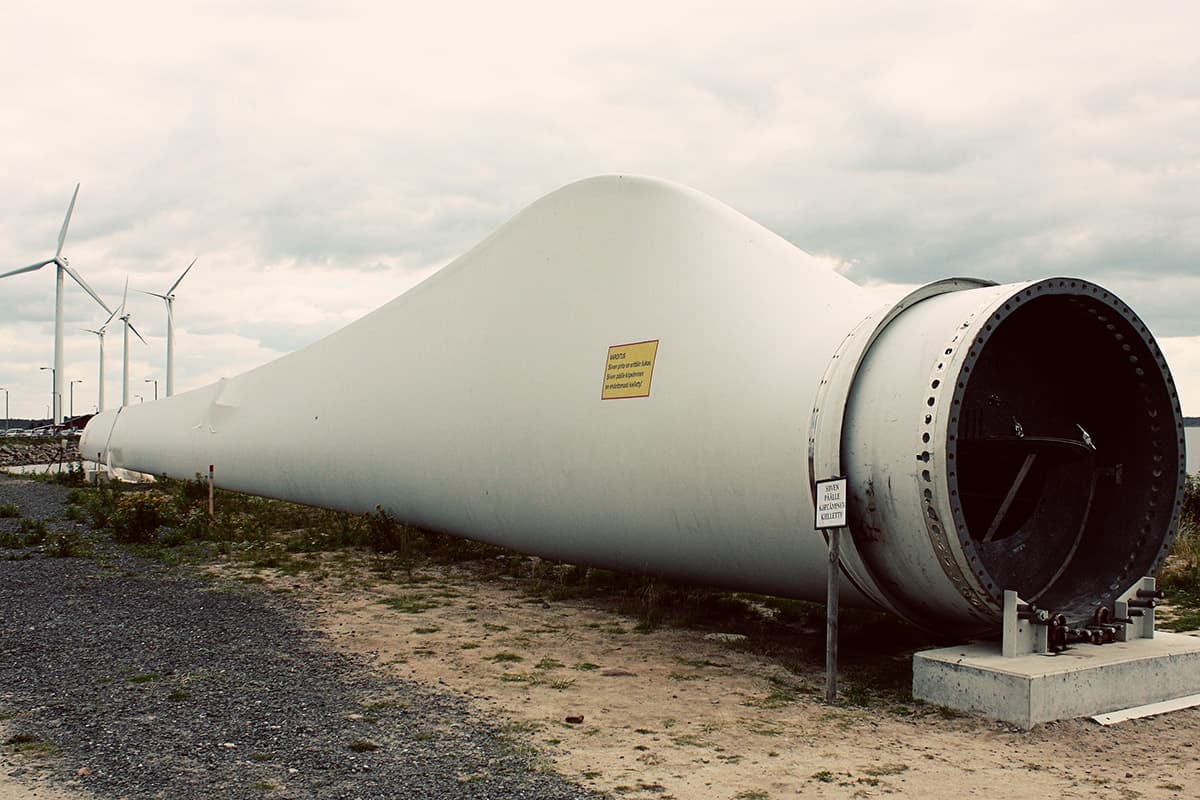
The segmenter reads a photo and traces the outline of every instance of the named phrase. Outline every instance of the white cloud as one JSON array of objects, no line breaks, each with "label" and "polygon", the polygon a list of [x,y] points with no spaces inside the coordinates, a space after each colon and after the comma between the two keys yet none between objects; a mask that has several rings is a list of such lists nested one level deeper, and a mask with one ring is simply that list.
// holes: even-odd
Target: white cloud
[{"label": "white cloud", "polygon": [[[25,4],[8,11],[0,35],[0,69],[9,76],[0,121],[7,157],[0,166],[0,271],[50,255],[74,181],[83,183],[66,253],[93,286],[117,302],[127,272],[135,287],[161,291],[196,254],[202,259],[179,292],[179,385],[185,389],[301,345],[376,307],[469,247],[539,195],[589,174],[638,171],[690,184],[727,202],[868,284],[905,286],[963,274],[1007,281],[1070,273],[1110,286],[1132,304],[1160,336],[1190,341],[1200,329],[1200,138],[1200,52],[1191,40],[1200,12],[1188,3],[1156,10],[1017,2],[993,9],[953,3],[610,3],[585,7],[559,3],[287,3],[262,0],[236,3]],[[0,385],[13,386],[14,413],[41,414],[53,279],[48,270],[0,281]],[[162,372],[161,306],[138,294],[133,319],[152,344],[136,360],[142,379]],[[94,337],[73,333],[66,345],[71,374],[94,374]],[[68,331],[104,321],[92,302],[68,285]],[[119,349],[109,337],[110,384],[119,371]]]}]

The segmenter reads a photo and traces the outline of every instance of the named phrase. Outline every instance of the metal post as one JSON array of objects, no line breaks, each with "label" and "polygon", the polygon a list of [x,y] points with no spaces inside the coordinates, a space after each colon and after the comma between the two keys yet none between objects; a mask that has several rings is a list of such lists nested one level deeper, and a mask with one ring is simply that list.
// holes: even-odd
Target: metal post
[{"label": "metal post", "polygon": [[74,379],[69,382],[69,415],[72,419],[74,417],[73,406],[73,388],[75,384],[84,382],[83,379]]},{"label": "metal post", "polygon": [[829,539],[827,586],[826,674],[826,702],[832,704],[836,702],[837,694],[838,648],[838,617],[840,574],[840,528],[830,528]]},{"label": "metal post", "polygon": [[58,424],[58,408],[57,385],[57,372],[55,367],[44,367],[39,367],[39,371],[50,371],[52,376],[51,406],[48,410],[48,416],[52,416],[52,424]]},{"label": "metal post", "polygon": [[214,518],[214,465],[210,464],[209,466],[208,487],[208,492],[209,496],[208,501],[208,511],[210,518]]}]

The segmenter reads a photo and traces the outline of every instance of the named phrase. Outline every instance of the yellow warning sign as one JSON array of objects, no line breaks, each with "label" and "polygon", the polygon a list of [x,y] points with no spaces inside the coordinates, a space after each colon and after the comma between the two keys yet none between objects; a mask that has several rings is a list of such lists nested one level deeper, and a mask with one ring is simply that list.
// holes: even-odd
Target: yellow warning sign
[{"label": "yellow warning sign", "polygon": [[608,351],[602,394],[602,400],[645,397],[649,396],[654,362],[659,340],[611,346]]}]

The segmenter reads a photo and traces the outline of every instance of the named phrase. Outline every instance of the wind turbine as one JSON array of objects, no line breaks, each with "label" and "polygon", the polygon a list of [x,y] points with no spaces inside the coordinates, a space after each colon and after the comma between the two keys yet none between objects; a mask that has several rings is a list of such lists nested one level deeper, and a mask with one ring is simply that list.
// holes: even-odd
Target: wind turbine
[{"label": "wind turbine", "polygon": [[79,188],[77,183],[58,237],[56,252],[53,258],[41,261],[28,266],[0,274],[0,278],[37,270],[53,262],[56,266],[53,390],[53,418],[55,425],[62,425],[62,389],[64,356],[63,351],[63,302],[64,272],[70,275],[76,282],[83,289],[107,311],[112,311],[98,295],[69,264],[62,251]]},{"label": "wind turbine", "polygon": [[173,396],[174,380],[174,335],[173,312],[174,291],[199,258],[197,256],[187,267],[164,294],[160,294],[143,290],[138,290],[149,295],[161,298],[165,302],[167,315],[167,357],[165,393],[167,397]]},{"label": "wind turbine", "polygon": [[83,329],[87,332],[92,333],[98,336],[99,344],[98,391],[97,402],[97,412],[104,411],[105,364],[104,355],[104,339],[107,326],[112,320],[117,312],[113,311],[102,325],[97,329]]},{"label": "wind turbine", "polygon": [[116,314],[123,323],[123,368],[122,391],[122,406],[129,406],[129,334],[131,330],[146,345],[145,340],[132,324],[130,320],[131,315],[126,308],[128,289],[128,275],[127,277],[122,302]]}]

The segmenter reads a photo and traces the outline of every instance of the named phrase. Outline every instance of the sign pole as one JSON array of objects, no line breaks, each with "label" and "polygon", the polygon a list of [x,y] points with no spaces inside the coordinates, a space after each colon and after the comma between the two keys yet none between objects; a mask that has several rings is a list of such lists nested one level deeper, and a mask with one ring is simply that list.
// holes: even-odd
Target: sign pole
[{"label": "sign pole", "polygon": [[819,531],[828,530],[827,610],[826,629],[826,702],[832,704],[836,702],[837,694],[839,591],[840,587],[840,537],[842,528],[847,525],[848,518],[847,509],[847,479],[842,476],[818,481],[815,485],[815,528]]},{"label": "sign pole", "polygon": [[827,704],[835,704],[837,697],[839,589],[840,557],[840,527],[830,529],[829,540],[827,584],[826,654],[826,689],[825,696]]}]

